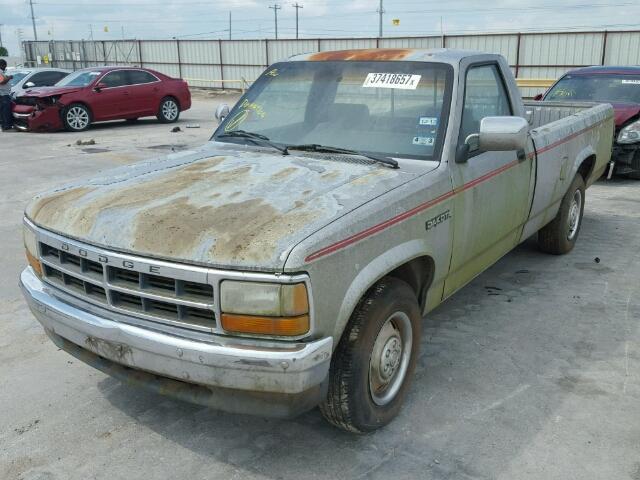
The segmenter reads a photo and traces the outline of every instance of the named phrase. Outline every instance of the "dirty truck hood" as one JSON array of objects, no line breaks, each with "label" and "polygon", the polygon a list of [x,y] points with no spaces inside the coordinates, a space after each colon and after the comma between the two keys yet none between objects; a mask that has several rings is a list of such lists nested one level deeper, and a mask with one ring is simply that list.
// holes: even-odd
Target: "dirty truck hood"
[{"label": "dirty truck hood", "polygon": [[300,156],[221,148],[212,143],[198,150],[171,155],[162,159],[117,169],[92,180],[36,197],[27,208],[25,215],[37,225],[65,236],[109,249],[164,259],[211,266],[273,271],[282,269],[289,253],[296,244],[332,221],[386,191],[410,180],[417,175],[374,164],[363,164],[350,160],[330,160]]}]

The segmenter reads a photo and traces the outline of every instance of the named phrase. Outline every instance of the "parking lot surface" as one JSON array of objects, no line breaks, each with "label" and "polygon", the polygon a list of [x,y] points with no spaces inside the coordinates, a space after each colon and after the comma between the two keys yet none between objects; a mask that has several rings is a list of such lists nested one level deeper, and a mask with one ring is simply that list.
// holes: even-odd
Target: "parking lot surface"
[{"label": "parking lot surface", "polygon": [[[238,98],[195,94],[193,109],[182,114],[179,133],[150,119],[131,126],[121,122],[98,126],[81,134],[0,134],[0,385],[0,479],[44,480],[91,479],[266,479],[335,478],[454,479],[640,479],[640,181],[621,179],[597,183],[588,191],[584,221],[576,249],[565,257],[540,254],[533,239],[525,242],[424,319],[422,350],[410,396],[400,416],[389,426],[368,436],[351,436],[327,425],[316,409],[290,422],[227,414],[180,402],[124,385],[57,350],[29,312],[16,283],[25,262],[21,236],[22,211],[28,200],[38,192],[117,166],[196,146],[207,140],[216,125],[212,115],[219,101],[231,103]],[[78,139],[95,145],[75,145]]]}]

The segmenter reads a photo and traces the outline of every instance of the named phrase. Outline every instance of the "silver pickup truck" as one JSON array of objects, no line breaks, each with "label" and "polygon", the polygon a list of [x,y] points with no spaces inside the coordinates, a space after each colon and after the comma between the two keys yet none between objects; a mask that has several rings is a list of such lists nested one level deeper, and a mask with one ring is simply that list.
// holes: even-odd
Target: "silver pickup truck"
[{"label": "silver pickup truck", "polygon": [[537,234],[541,250],[553,254],[569,253],[578,238],[587,189],[603,172],[610,158],[614,125],[611,105],[523,103],[508,65],[502,56],[467,51],[395,49],[339,51],[302,55],[269,67],[231,110],[223,105],[216,111],[221,123],[209,142],[201,148],[122,168],[36,197],[25,210],[24,235],[28,265],[21,275],[21,285],[31,310],[56,345],[85,362],[121,380],[193,402],[228,411],[287,417],[318,406],[333,425],[354,432],[367,432],[386,424],[397,414],[407,393],[419,350],[422,317],[528,237]]}]

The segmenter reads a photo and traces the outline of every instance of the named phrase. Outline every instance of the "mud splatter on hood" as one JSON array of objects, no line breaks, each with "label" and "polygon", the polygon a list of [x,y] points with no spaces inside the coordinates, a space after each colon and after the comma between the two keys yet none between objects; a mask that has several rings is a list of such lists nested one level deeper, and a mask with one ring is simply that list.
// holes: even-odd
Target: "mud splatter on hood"
[{"label": "mud splatter on hood", "polygon": [[380,165],[318,158],[222,148],[210,144],[198,151],[184,152],[153,161],[116,169],[97,178],[38,196],[27,207],[26,214],[35,224],[65,236],[105,248],[158,258],[212,266],[275,271],[281,270],[289,252],[299,242],[340,216],[390,189],[414,178],[415,174],[389,169]]}]

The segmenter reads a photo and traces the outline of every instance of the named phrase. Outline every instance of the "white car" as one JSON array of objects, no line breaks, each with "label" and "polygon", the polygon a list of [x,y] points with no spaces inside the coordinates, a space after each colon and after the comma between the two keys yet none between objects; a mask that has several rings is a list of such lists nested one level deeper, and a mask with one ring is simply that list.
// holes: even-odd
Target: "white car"
[{"label": "white car", "polygon": [[14,77],[10,82],[11,87],[11,96],[15,98],[20,92],[31,88],[48,86],[52,86],[70,73],[69,70],[54,68],[16,68],[7,70],[8,74]]}]

